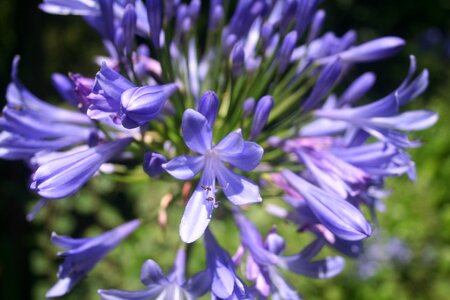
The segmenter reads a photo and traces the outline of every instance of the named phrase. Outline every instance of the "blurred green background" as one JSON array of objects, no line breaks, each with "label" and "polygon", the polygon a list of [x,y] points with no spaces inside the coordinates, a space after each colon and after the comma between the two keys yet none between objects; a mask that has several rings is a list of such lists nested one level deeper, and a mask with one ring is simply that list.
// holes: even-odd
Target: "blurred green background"
[{"label": "blurred green background", "polygon": [[[422,148],[411,151],[418,168],[418,181],[412,184],[405,178],[392,179],[386,184],[395,191],[386,201],[386,212],[380,215],[379,223],[384,230],[383,239],[397,238],[407,246],[409,254],[393,260],[374,259],[379,263],[372,276],[362,279],[357,263],[349,260],[346,270],[338,277],[323,282],[302,277],[289,277],[293,283],[307,299],[450,299],[450,116],[450,0],[393,1],[383,0],[374,1],[339,0],[326,2],[321,6],[327,10],[326,28],[340,35],[352,28],[358,30],[359,42],[383,35],[397,35],[407,39],[408,45],[398,56],[381,63],[361,65],[354,69],[354,75],[370,69],[377,74],[377,84],[371,96],[377,97],[388,93],[402,81],[407,71],[409,54],[415,53],[420,69],[428,68],[431,74],[429,90],[408,108],[428,108],[440,113],[440,121],[431,129],[415,135],[425,142]],[[165,271],[169,269],[178,244],[178,223],[182,210],[181,203],[170,206],[168,227],[165,232],[157,227],[159,200],[172,186],[140,179],[139,173],[131,182],[119,181],[111,176],[96,177],[79,194],[66,200],[54,202],[43,210],[32,224],[26,222],[25,215],[38,199],[26,189],[29,171],[22,163],[0,161],[1,172],[0,191],[0,299],[44,299],[45,292],[55,282],[58,260],[55,255],[58,250],[48,240],[52,231],[77,237],[97,234],[135,217],[143,219],[144,225],[124,243],[104,259],[65,299],[97,299],[96,290],[100,288],[142,289],[139,279],[140,268],[145,259],[152,258],[158,261]],[[73,72],[93,76],[98,69],[91,57],[105,53],[96,34],[80,18],[45,15],[37,9],[39,1],[27,0],[18,1],[2,0],[0,4],[0,94],[4,95],[9,79],[10,65],[14,54],[21,54],[20,76],[27,87],[41,98],[57,102],[56,94],[49,83],[52,72]],[[238,237],[233,224],[214,222],[213,228],[222,244],[232,251],[236,249]],[[307,235],[297,235],[293,227],[281,223],[280,230],[291,241],[288,250],[295,251],[312,239]],[[272,220],[253,210],[249,215],[264,232],[272,226]],[[189,271],[199,270],[204,263],[203,258],[189,264]],[[202,248],[199,244],[192,250],[200,255]]]}]

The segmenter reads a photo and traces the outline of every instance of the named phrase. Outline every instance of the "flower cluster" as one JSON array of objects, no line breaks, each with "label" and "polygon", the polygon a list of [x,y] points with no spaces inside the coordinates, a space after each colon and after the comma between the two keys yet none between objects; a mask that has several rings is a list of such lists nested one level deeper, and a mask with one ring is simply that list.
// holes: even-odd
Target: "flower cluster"
[{"label": "flower cluster", "polygon": [[[299,294],[282,273],[286,271],[305,276],[323,279],[337,275],[345,266],[341,256],[316,257],[325,246],[354,259],[362,254],[362,240],[371,236],[373,220],[385,194],[384,184],[386,177],[406,175],[415,180],[415,165],[407,153],[408,148],[419,147],[421,142],[408,138],[410,132],[428,128],[437,121],[437,114],[426,110],[404,111],[403,106],[418,97],[427,87],[429,73],[425,70],[415,77],[417,66],[413,56],[405,79],[396,89],[381,99],[372,100],[369,92],[375,84],[376,76],[370,72],[360,75],[339,94],[334,88],[351,75],[352,65],[385,59],[398,53],[405,44],[401,38],[389,36],[358,44],[355,31],[349,31],[342,36],[322,31],[326,13],[319,8],[321,0],[242,0],[234,1],[119,0],[44,0],[39,9],[51,14],[80,15],[99,34],[105,46],[108,56],[98,57],[99,70],[95,77],[71,73],[69,77],[57,73],[52,77],[56,90],[73,109],[65,109],[44,102],[30,92],[18,79],[18,56],[13,63],[11,79],[6,95],[7,103],[0,118],[0,158],[25,161],[32,170],[30,187],[41,199],[28,217],[30,221],[50,200],[66,198],[77,193],[93,176],[115,171],[119,164],[130,170],[141,166],[150,177],[173,182],[175,177],[178,190],[169,195],[175,202],[188,198],[180,224],[180,238],[185,244],[178,251],[172,271],[166,277],[155,261],[147,260],[142,267],[141,280],[146,288],[140,291],[98,290],[101,299],[193,299],[209,293],[216,299],[300,299]],[[58,272],[59,282],[47,293],[48,298],[64,295],[111,249],[138,227],[138,221],[133,221],[94,238],[75,239],[55,235],[51,238],[55,244],[70,249],[60,254],[65,259]],[[274,226],[265,239],[245,212],[257,209],[265,211],[270,215],[289,221],[295,230],[312,233],[314,240],[295,254],[284,254],[287,242]],[[230,218],[237,226],[241,244],[233,258],[214,236],[214,210],[221,210],[221,219]],[[206,268],[185,280],[185,266],[191,252],[184,249],[203,237],[206,254]],[[274,195],[285,203],[281,206],[270,202]],[[369,208],[370,216],[361,212],[364,206]]]}]

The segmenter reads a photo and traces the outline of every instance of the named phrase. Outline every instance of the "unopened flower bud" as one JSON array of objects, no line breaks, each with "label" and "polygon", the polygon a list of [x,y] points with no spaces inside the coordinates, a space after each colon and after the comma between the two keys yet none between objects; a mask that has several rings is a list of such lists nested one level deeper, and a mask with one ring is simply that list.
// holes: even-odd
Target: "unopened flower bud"
[{"label": "unopened flower bud", "polygon": [[250,135],[250,139],[253,140],[258,136],[266,124],[268,120],[269,116],[274,104],[273,99],[271,96],[263,96],[258,102],[256,106],[255,112],[251,129]]},{"label": "unopened flower bud", "polygon": [[206,91],[201,97],[199,101],[198,110],[201,114],[205,116],[211,128],[213,128],[214,123],[217,116],[219,104],[219,101],[217,95],[212,91]]},{"label": "unopened flower bud", "polygon": [[246,117],[250,116],[253,112],[255,107],[255,104],[256,102],[254,98],[250,98],[246,100],[245,100],[243,104],[243,116]]},{"label": "unopened flower bud", "polygon": [[144,154],[144,158],[143,169],[147,175],[148,174],[151,177],[159,177],[163,173],[164,169],[160,166],[168,161],[167,160],[162,154],[155,152],[147,152]]}]

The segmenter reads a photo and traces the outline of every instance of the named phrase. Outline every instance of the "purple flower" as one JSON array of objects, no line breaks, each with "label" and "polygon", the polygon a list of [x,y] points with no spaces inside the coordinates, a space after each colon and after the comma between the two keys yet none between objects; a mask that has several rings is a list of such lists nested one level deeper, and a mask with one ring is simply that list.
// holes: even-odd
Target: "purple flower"
[{"label": "purple flower", "polygon": [[73,106],[76,107],[78,106],[78,101],[76,97],[75,90],[75,86],[73,82],[66,76],[58,73],[53,73],[51,79],[52,77],[52,83],[55,88],[63,99],[65,100]]},{"label": "purple flower", "polygon": [[40,151],[53,151],[68,147],[80,143],[80,137],[63,137],[56,139],[48,140],[28,138],[17,134],[11,133],[7,131],[0,132],[0,158],[10,160],[27,160]]},{"label": "purple flower", "polygon": [[210,288],[210,282],[204,271],[196,274],[187,280],[185,280],[184,276],[186,260],[186,254],[185,250],[181,249],[177,253],[173,267],[169,274],[166,277],[157,263],[149,258],[143,265],[141,271],[141,281],[147,288],[143,290],[137,291],[107,290],[97,290],[102,300],[116,300],[161,299],[195,299],[206,293]]},{"label": "purple flower", "polygon": [[341,198],[333,194],[324,191],[316,187],[290,171],[286,170],[282,174],[284,177],[295,190],[302,195],[310,208],[323,225],[337,236],[346,240],[358,240],[366,238],[371,235],[371,228],[361,212],[353,205]]},{"label": "purple flower", "polygon": [[99,8],[97,0],[77,0],[73,1],[59,0],[44,0],[44,3],[39,5],[40,9],[48,13],[55,14],[60,14],[64,15],[68,14],[91,15],[95,15],[99,13]]},{"label": "purple flower", "polygon": [[[255,288],[261,296],[268,297],[271,293],[273,297],[279,296],[282,299],[300,299],[297,293],[284,278],[277,268],[288,270],[294,273],[310,277],[323,279],[333,277],[342,271],[345,263],[341,257],[327,257],[321,260],[311,261],[320,251],[325,244],[322,238],[317,239],[303,250],[297,254],[290,256],[284,256],[285,242],[283,238],[277,234],[276,229],[272,229],[264,242],[253,223],[246,218],[242,213],[235,211],[234,218],[240,232],[242,245],[249,253],[247,259],[246,278],[256,282]],[[239,263],[244,251],[240,251],[235,257],[235,261]]]},{"label": "purple flower", "polygon": [[201,156],[179,156],[164,164],[163,168],[170,174],[180,180],[189,180],[203,170],[202,176],[186,207],[180,226],[180,235],[184,242],[193,242],[201,236],[208,225],[214,208],[218,204],[215,198],[216,188],[216,177],[226,197],[235,205],[243,205],[262,201],[257,185],[248,179],[228,169],[224,163],[228,163],[241,170],[247,172],[252,170],[259,164],[264,150],[256,143],[244,141],[240,129],[229,134],[216,145],[212,147],[212,129],[208,121],[207,117],[196,111],[189,109],[183,113],[182,132],[186,145]]},{"label": "purple flower", "polygon": [[286,69],[287,68],[289,63],[290,63],[291,57],[295,46],[297,42],[297,32],[295,31],[291,31],[293,32],[288,33],[284,39],[281,46],[279,54],[279,66],[278,71],[279,73],[283,73]]},{"label": "purple flower", "polygon": [[176,84],[168,84],[164,85],[148,86],[130,88],[123,92],[121,96],[121,104],[119,114],[122,124],[125,128],[130,129],[140,126],[157,117],[161,111],[166,101],[177,89]]},{"label": "purple flower", "polygon": [[243,117],[247,117],[251,115],[253,112],[255,108],[255,102],[256,102],[254,98],[248,98],[248,99],[244,101],[243,106],[242,104]]},{"label": "purple flower", "polygon": [[348,104],[351,104],[361,98],[372,88],[375,83],[376,78],[375,74],[371,72],[368,72],[363,74],[353,81],[353,82],[341,95],[338,100],[338,105],[341,106]]},{"label": "purple flower", "polygon": [[60,236],[55,233],[52,234],[51,243],[69,250],[57,254],[65,260],[59,267],[57,275],[60,280],[47,292],[46,297],[51,298],[62,296],[66,294],[109,252],[115,248],[120,242],[137,229],[140,223],[137,219],[124,224],[114,229],[104,233],[96,237],[86,238],[81,238],[77,239],[65,236]]},{"label": "purple flower", "polygon": [[204,239],[207,258],[207,272],[209,272],[209,276],[204,279],[209,280],[211,287],[211,291],[213,295],[220,299],[248,299],[248,291],[244,282],[237,276],[232,258],[230,256],[217,242],[211,233],[208,228],[205,232]]},{"label": "purple flower", "polygon": [[340,59],[335,59],[337,60],[331,62],[324,67],[320,74],[316,84],[314,86],[308,98],[302,104],[302,108],[306,111],[313,109],[322,99],[326,95],[327,95],[339,78],[340,74],[342,70],[342,64]]},{"label": "purple flower", "polygon": [[373,136],[381,141],[391,143],[399,148],[416,147],[420,144],[407,139],[406,135],[398,131],[413,131],[425,129],[433,125],[438,119],[437,114],[431,111],[423,110],[412,111],[399,114],[399,93],[389,95],[375,102],[355,108],[346,108],[326,109],[316,110],[314,113],[317,117],[346,122],[346,123],[364,131]]},{"label": "purple flower", "polygon": [[206,91],[200,98],[198,106],[198,112],[205,116],[208,121],[209,127],[213,128],[217,116],[219,105],[219,101],[217,96],[215,92],[211,91]]},{"label": "purple flower", "polygon": [[98,170],[102,164],[121,153],[131,142],[132,138],[127,138],[103,144],[87,149],[82,146],[71,150],[66,153],[60,153],[51,159],[42,161],[32,176],[30,188],[35,191],[42,197],[49,199],[59,199],[67,197],[77,192]]},{"label": "purple flower", "polygon": [[[21,82],[18,77],[18,68],[19,58],[17,55],[13,61],[12,72],[12,82],[9,84],[6,95],[7,103],[3,110],[3,114],[0,118],[0,127],[3,131],[0,138],[0,157],[7,159],[29,159],[39,151],[48,150],[56,150],[86,142],[93,129],[93,124],[86,116],[78,112],[68,110],[46,103],[31,93]],[[62,79],[63,84],[59,79],[58,89],[64,94],[67,93],[69,89],[67,80]]]},{"label": "purple flower", "polygon": [[267,123],[269,116],[274,104],[273,98],[270,96],[265,96],[260,99],[256,105],[255,111],[252,124],[250,135],[250,139],[255,140],[259,134],[260,134],[264,127]]},{"label": "purple flower", "polygon": [[162,23],[162,19],[163,15],[162,10],[163,0],[147,0],[146,3],[147,13],[150,29],[150,33],[152,42],[154,47],[158,49],[160,48],[160,36]]},{"label": "purple flower", "polygon": [[[396,54],[402,49],[405,44],[404,40],[400,38],[392,36],[380,38],[373,40],[351,48],[338,54],[342,61],[347,62],[355,63],[377,61],[392,56]],[[319,60],[319,63],[328,63],[333,60],[336,56],[331,56]]]},{"label": "purple flower", "polygon": [[136,87],[124,77],[115,71],[103,64],[100,71],[96,74],[96,80],[92,92],[89,96],[90,104],[87,113],[92,119],[98,119],[111,118],[116,124],[120,122],[125,128],[130,129],[138,127],[157,117],[164,105],[167,99],[176,91],[177,87],[175,84]]},{"label": "purple flower", "polygon": [[144,159],[143,168],[146,173],[151,177],[158,177],[163,173],[164,169],[162,168],[162,164],[166,163],[167,161],[165,157],[159,153],[155,152],[146,152],[144,155]]}]

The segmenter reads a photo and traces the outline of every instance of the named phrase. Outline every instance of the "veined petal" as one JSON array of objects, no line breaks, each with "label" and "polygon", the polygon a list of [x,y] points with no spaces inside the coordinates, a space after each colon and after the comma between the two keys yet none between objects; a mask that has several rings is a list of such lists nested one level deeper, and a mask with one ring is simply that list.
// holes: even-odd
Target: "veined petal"
[{"label": "veined petal", "polygon": [[196,297],[200,297],[206,293],[206,292],[210,291],[211,287],[212,278],[211,277],[211,272],[208,268],[207,270],[205,270],[195,274],[190,278],[183,284],[183,288],[191,294],[195,296]]},{"label": "veined petal", "polygon": [[156,262],[150,259],[143,264],[141,271],[141,279],[142,283],[148,286],[153,284],[154,285],[158,285],[167,284],[169,283],[166,277],[159,266]]},{"label": "veined petal", "polygon": [[131,144],[132,138],[127,138],[99,145],[85,150],[83,146],[76,148],[78,151],[69,150],[67,154],[61,155],[54,159],[45,162],[37,168],[36,172],[32,175],[32,181],[30,185],[31,189],[36,190],[39,195],[48,199],[58,199],[67,197],[73,194],[81,188],[98,169],[103,163],[122,152],[124,148]]},{"label": "veined petal", "polygon": [[168,172],[169,174],[178,179],[183,180],[187,180],[192,178],[198,174],[204,167],[205,161],[203,156],[179,156],[162,165],[162,168]]},{"label": "veined petal", "polygon": [[187,243],[191,243],[193,242],[202,236],[210,221],[212,216],[214,202],[207,200],[205,192],[201,187],[201,182],[199,184],[186,205],[184,213],[181,221],[180,228],[180,236],[183,242]]},{"label": "veined petal", "polygon": [[430,127],[436,123],[438,119],[438,115],[432,111],[422,110],[415,111],[406,112],[396,116],[385,118],[373,118],[370,120],[378,126],[380,126],[395,129],[409,131],[422,130]]},{"label": "veined petal", "polygon": [[156,299],[163,291],[165,287],[158,285],[154,285],[149,288],[144,290],[136,291],[109,290],[97,290],[102,300],[141,300]]},{"label": "veined petal", "polygon": [[286,269],[297,274],[299,274],[310,277],[324,279],[333,277],[338,274],[342,271],[345,265],[345,261],[342,257],[336,256],[331,256],[321,260],[310,262],[302,259],[298,259],[295,257],[282,257],[283,265]]},{"label": "veined petal", "polygon": [[242,176],[231,171],[220,162],[216,164],[216,175],[219,182],[227,198],[235,205],[244,205],[263,201],[259,193],[259,187],[254,183],[250,180]]},{"label": "veined petal", "polygon": [[242,135],[242,131],[243,130],[239,129],[235,131],[230,133],[219,142],[214,148],[214,149],[219,151],[221,156],[222,155],[230,155],[242,153],[244,145],[244,141]]},{"label": "veined petal", "polygon": [[51,236],[51,240],[54,245],[64,248],[69,249],[76,248],[96,238],[74,238],[66,236],[57,235],[54,231]]},{"label": "veined petal", "polygon": [[253,258],[258,264],[265,265],[273,265],[277,263],[278,259],[277,255],[268,251],[264,246],[262,238],[260,234],[254,224],[247,219],[243,214],[239,212],[235,212],[233,215],[235,222],[239,229],[241,236],[241,241],[244,247],[247,248]]},{"label": "veined petal", "polygon": [[217,264],[215,268],[215,273],[214,271],[212,282],[211,289],[215,296],[226,299],[233,293],[235,280],[235,275],[225,265],[221,264]]},{"label": "veined petal", "polygon": [[57,281],[57,283],[50,288],[51,289],[47,291],[46,296],[47,298],[51,298],[60,297],[68,293],[81,279],[85,274],[83,271],[83,273],[79,272],[76,276],[68,277],[63,278]]},{"label": "veined petal", "polygon": [[323,225],[339,237],[346,240],[358,240],[363,239],[371,235],[371,228],[362,214],[357,208],[348,202],[332,194],[326,192],[314,186],[293,173],[291,171],[285,170],[282,174],[289,183],[300,193],[301,193],[308,205]]},{"label": "veined petal", "polygon": [[75,0],[71,1],[59,0],[44,0],[44,2],[39,5],[39,8],[45,12],[51,14],[67,15],[71,14],[76,15],[98,15],[100,12],[97,1],[93,0]]},{"label": "veined petal", "polygon": [[220,158],[224,161],[243,171],[247,172],[252,170],[257,167],[261,160],[264,151],[262,147],[255,142],[251,142],[245,141],[243,144],[243,150],[239,153],[232,153],[226,152],[224,153],[220,152]]},{"label": "veined petal", "polygon": [[200,154],[204,154],[207,150],[211,149],[212,143],[212,130],[208,123],[207,119],[200,113],[192,109],[189,109],[184,112],[183,116],[182,125],[182,132],[184,140],[186,144],[191,150]]}]

